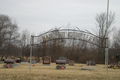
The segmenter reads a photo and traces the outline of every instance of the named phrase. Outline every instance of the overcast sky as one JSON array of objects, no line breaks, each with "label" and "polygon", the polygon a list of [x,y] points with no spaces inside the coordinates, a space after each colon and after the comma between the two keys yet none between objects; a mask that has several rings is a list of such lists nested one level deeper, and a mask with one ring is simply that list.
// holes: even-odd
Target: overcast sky
[{"label": "overcast sky", "polygon": [[[95,17],[97,13],[106,12],[107,10],[107,0],[0,0],[0,14],[5,14],[9,16],[15,20],[16,20],[17,23],[20,31],[27,29],[27,30],[36,35],[37,35],[40,33],[50,30],[50,29],[55,27],[59,27],[63,25],[66,25],[67,27],[68,23],[69,23],[78,27],[83,30],[86,29],[90,31],[91,32],[94,30],[92,29],[96,29],[95,21]],[[115,21],[116,21],[114,25],[112,26],[120,27],[120,0],[110,0],[110,11],[112,11],[116,13],[116,17]]]}]

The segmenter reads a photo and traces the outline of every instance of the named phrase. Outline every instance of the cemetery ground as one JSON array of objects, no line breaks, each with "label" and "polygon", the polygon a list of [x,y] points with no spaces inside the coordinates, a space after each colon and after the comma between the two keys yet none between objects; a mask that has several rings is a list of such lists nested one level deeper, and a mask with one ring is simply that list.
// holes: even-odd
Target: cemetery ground
[{"label": "cemetery ground", "polygon": [[81,70],[81,68],[84,68],[86,67],[86,64],[83,64],[83,66],[81,67],[82,64],[80,64],[75,63],[74,66],[68,66],[70,65],[66,64],[66,69],[62,69],[58,70],[56,68],[56,63],[51,63],[51,66],[43,66],[42,64],[38,63],[36,64],[34,65],[36,66],[31,66],[31,71],[29,71],[29,64],[19,64],[19,66],[15,66],[14,68],[3,68],[3,65],[5,64],[0,64],[0,80],[120,80],[120,69],[115,69],[109,68],[108,71],[109,71],[107,75],[106,70],[104,67],[104,65],[100,64],[96,64],[96,66],[92,66],[92,67],[96,67],[91,70]]}]

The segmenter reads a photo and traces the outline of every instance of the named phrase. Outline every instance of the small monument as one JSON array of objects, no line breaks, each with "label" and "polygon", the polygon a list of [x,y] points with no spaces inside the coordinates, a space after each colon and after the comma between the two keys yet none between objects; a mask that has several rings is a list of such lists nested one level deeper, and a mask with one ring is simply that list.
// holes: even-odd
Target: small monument
[{"label": "small monument", "polygon": [[0,64],[3,64],[4,62],[5,61],[0,61]]},{"label": "small monument", "polygon": [[58,60],[66,60],[66,64],[70,63],[69,62],[69,59],[66,58],[62,56],[58,58],[60,59]]},{"label": "small monument", "polygon": [[13,65],[15,61],[13,60],[15,59],[4,59],[4,63],[6,63],[6,64],[2,66],[5,68],[14,68],[14,65]]},{"label": "small monument", "polygon": [[42,61],[43,65],[51,65],[51,57],[46,56],[44,57],[43,58],[43,63]]},{"label": "small monument", "polygon": [[37,64],[37,61],[36,60],[32,60],[31,63],[33,64]]},{"label": "small monument", "polygon": [[56,69],[66,69],[65,63],[66,65],[66,60],[56,60],[56,65],[57,63]]},{"label": "small monument", "polygon": [[72,60],[69,61],[69,66],[74,66],[74,61]]},{"label": "small monument", "polygon": [[89,60],[89,62],[88,60],[86,64],[89,65],[87,66],[92,65],[92,66],[96,65],[95,61],[94,61]]},{"label": "small monument", "polygon": [[62,56],[63,57],[59,57],[59,60],[66,60],[66,58]]},{"label": "small monument", "polygon": [[21,64],[28,64],[28,62],[21,62]]}]

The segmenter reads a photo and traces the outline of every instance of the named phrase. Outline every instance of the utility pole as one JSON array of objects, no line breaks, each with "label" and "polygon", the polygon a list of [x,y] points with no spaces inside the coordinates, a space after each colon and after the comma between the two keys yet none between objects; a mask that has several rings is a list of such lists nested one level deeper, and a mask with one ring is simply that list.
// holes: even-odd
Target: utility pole
[{"label": "utility pole", "polygon": [[31,44],[30,55],[30,72],[31,70],[31,61],[33,48],[34,40],[34,36],[31,35]]},{"label": "utility pole", "polygon": [[106,44],[105,53],[105,68],[107,64],[107,74],[108,72],[108,21],[109,9],[109,0],[107,2],[107,16],[106,29],[106,38],[105,36],[106,40]]}]

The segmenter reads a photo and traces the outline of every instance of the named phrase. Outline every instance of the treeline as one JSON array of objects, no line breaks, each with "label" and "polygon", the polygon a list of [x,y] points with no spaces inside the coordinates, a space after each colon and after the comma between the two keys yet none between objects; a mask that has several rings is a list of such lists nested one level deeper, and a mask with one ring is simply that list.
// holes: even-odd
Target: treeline
[{"label": "treeline", "polygon": [[[106,13],[101,13],[96,15],[96,26],[95,35],[99,36],[100,38],[97,43],[98,43],[99,47],[89,43],[83,41],[72,39],[68,40],[62,39],[56,39],[48,41],[45,41],[47,40],[43,38],[44,43],[39,43],[39,40],[41,39],[36,39],[34,40],[40,44],[33,44],[33,56],[38,58],[46,56],[50,56],[52,60],[52,62],[55,62],[56,59],[58,59],[58,57],[63,56],[69,59],[79,63],[86,63],[86,61],[91,60],[97,61],[95,62],[98,63],[104,63],[105,61],[105,39],[106,31],[108,31],[109,35],[108,40],[109,38],[109,63],[119,61],[119,57],[120,53],[119,54],[120,48],[120,29],[118,30],[116,29],[115,31],[114,27],[112,27],[113,22],[114,24],[115,17],[115,13],[110,12],[108,24],[109,24],[108,28],[106,28]],[[0,14],[0,56],[2,60],[4,56],[6,58],[9,56],[16,56],[14,57],[22,56],[20,57],[24,58],[24,56],[28,58],[30,55],[30,46],[31,39],[30,35],[31,35],[29,31],[25,30],[21,33],[17,30],[19,29],[17,25],[9,16]],[[59,29],[58,31],[54,33],[53,31],[52,35],[60,34],[59,33]],[[110,34],[113,32],[113,35]],[[111,40],[110,37],[113,37]]]},{"label": "treeline", "polygon": [[0,56],[2,61],[3,57],[7,58],[9,56],[17,56],[15,57],[20,56],[22,56],[26,50],[24,49],[26,49],[26,45],[31,43],[30,42],[29,40],[31,39],[29,39],[30,37],[29,31],[25,30],[21,33],[19,31],[19,27],[18,27],[16,22],[11,18],[7,15],[0,14]]}]

